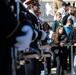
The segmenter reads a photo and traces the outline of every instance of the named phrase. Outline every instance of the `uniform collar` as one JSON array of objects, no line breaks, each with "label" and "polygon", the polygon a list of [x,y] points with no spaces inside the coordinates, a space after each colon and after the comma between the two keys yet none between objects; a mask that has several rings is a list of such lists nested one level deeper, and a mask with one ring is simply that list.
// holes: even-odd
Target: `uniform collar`
[{"label": "uniform collar", "polygon": [[28,11],[31,13],[37,18],[36,14],[31,10]]}]

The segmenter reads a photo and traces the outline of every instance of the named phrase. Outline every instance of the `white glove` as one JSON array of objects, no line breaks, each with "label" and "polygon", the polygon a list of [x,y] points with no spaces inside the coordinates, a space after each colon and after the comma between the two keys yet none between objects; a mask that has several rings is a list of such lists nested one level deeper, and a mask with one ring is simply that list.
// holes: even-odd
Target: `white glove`
[{"label": "white glove", "polygon": [[52,42],[52,40],[47,40],[47,44],[51,44]]},{"label": "white glove", "polygon": [[46,48],[42,51],[46,52],[50,52],[50,48]]},{"label": "white glove", "polygon": [[25,33],[25,35],[20,36],[16,37],[16,39],[17,43],[14,45],[16,48],[19,48],[17,49],[21,51],[27,49],[25,48],[29,48],[32,38],[33,34],[33,30],[32,29],[29,25],[26,25],[22,27],[21,31]]},{"label": "white glove", "polygon": [[32,41],[33,43],[38,36],[38,33],[35,29],[34,32],[35,34],[33,39]]},{"label": "white glove", "polygon": [[41,31],[42,33],[41,40],[44,40],[45,39],[47,35],[46,32],[45,33],[42,29]]}]

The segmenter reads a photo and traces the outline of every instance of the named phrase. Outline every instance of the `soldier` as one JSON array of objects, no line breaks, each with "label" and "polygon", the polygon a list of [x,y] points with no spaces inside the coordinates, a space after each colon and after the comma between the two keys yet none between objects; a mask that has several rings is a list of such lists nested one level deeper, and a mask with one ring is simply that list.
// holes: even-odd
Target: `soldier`
[{"label": "soldier", "polygon": [[[39,30],[40,31],[39,34],[43,33],[42,34],[43,36],[44,31],[40,30],[40,26],[39,17],[36,15],[39,13],[40,9],[40,5],[38,1],[38,0],[37,1],[33,0],[27,0],[23,3],[25,7],[25,5],[27,5],[27,9],[28,7],[30,14],[31,12],[32,22],[33,20],[33,25],[35,25],[35,29],[38,31]],[[44,65],[40,62],[38,62],[38,59],[34,64],[34,65],[36,69],[34,70],[36,70],[36,74],[34,75],[40,75],[40,71],[44,69],[43,66]],[[43,40],[43,38],[40,39],[40,34],[39,37],[36,39],[35,40],[31,45],[32,48],[34,48],[34,50],[40,53],[41,53],[39,49],[38,48],[39,43],[38,45],[39,40]]]},{"label": "soldier", "polygon": [[[39,5],[40,7],[39,3],[37,3],[33,0],[28,0],[30,1],[25,1],[25,4],[27,4],[29,11],[31,14],[33,25],[35,25],[35,27],[38,31],[38,16],[37,18],[36,14],[39,10]],[[37,43],[36,42],[36,44],[37,44]],[[32,45],[32,47],[33,47],[33,46]],[[37,47],[37,46],[36,45],[36,47]]]},{"label": "soldier", "polygon": [[[29,47],[32,40],[36,38],[36,33],[35,35],[34,27],[30,19],[28,10],[26,10],[21,3],[22,2],[19,2],[20,10],[19,17],[20,15],[19,22],[21,23],[16,23],[18,22],[17,19],[17,10],[16,3],[18,3],[13,0],[0,0],[0,11],[1,9],[0,14],[0,22],[1,26],[0,29],[1,27],[0,32],[1,35],[0,40],[0,61],[1,59],[0,64],[0,75],[11,75],[12,71],[11,73],[11,50],[10,50],[13,45],[19,50],[24,50]],[[26,13],[26,14],[24,13],[25,11]],[[29,39],[28,37],[29,35]]]},{"label": "soldier", "polygon": [[[9,5],[4,1],[0,1],[0,7],[1,13],[0,11],[1,15],[0,13],[0,18],[1,22],[0,20],[1,27],[0,32],[1,35],[0,39],[1,37],[0,42],[0,61],[1,59],[0,64],[0,75],[11,75],[12,71],[11,73],[11,45],[12,47],[15,43],[15,45],[18,49],[19,50],[23,50],[27,48],[28,47],[29,47],[31,40],[28,44],[27,42],[28,45],[26,47],[25,40],[27,39],[28,35],[27,38],[26,36],[26,35],[24,34],[28,32],[29,34],[28,30],[30,30],[31,34],[29,35],[31,35],[29,39],[30,41],[32,38],[33,32],[33,28],[31,23],[30,20],[26,19],[26,17],[24,14],[25,17],[21,16],[22,17],[24,18],[20,18],[21,25],[17,25],[16,13],[11,10]],[[26,38],[23,38],[24,42],[24,43],[21,42],[23,41],[18,39],[20,38],[16,36],[18,36],[25,37],[26,37]],[[25,47],[22,47],[22,45],[25,45]],[[4,15],[4,19],[3,17]],[[24,20],[26,21],[23,21]]]}]

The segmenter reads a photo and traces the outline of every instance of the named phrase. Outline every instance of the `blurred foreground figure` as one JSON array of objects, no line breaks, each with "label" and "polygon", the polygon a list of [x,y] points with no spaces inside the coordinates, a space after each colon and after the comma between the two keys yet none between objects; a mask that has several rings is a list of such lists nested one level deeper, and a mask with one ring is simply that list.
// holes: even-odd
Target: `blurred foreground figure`
[{"label": "blurred foreground figure", "polygon": [[0,14],[0,22],[1,26],[0,29],[1,27],[0,32],[1,35],[0,40],[0,61],[1,59],[0,64],[0,75],[11,75],[12,71],[11,73],[11,63],[12,65],[11,60],[12,60],[11,57],[11,47],[13,47],[13,46],[17,48],[19,51],[23,51],[28,48],[29,48],[30,45],[32,41],[34,41],[35,38],[36,40],[39,31],[37,31],[39,30],[35,31],[35,25],[33,25],[32,20],[30,16],[30,14],[28,10],[23,6],[21,2],[19,2],[19,7],[18,9],[17,2],[16,0],[0,0],[0,11],[1,9]]}]

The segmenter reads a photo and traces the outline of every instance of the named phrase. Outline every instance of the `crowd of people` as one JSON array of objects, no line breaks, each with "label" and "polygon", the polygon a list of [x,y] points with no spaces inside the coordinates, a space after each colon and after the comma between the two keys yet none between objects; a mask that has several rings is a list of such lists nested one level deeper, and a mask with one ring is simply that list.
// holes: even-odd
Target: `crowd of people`
[{"label": "crowd of people", "polygon": [[[57,70],[56,74],[59,75],[64,75],[64,73],[71,72],[71,50],[70,46],[65,46],[67,47],[62,46],[66,43],[69,43],[74,45],[73,52],[75,55],[75,42],[76,44],[75,39],[76,41],[75,37],[75,33],[73,33],[72,34],[73,30],[75,32],[76,30],[75,23],[76,25],[76,7],[71,5],[70,3],[67,3],[61,0],[54,0],[53,3],[53,7],[54,11],[53,9],[54,13],[54,22],[53,20],[51,27],[52,25],[52,29],[54,33],[52,37],[53,40],[55,44],[59,44],[59,47],[57,48],[55,47],[50,49],[54,52],[54,57],[56,61],[55,65],[56,63],[57,65]],[[67,59],[69,59],[69,69],[67,68],[68,66]],[[60,5],[61,5],[61,7],[57,6]]]},{"label": "crowd of people", "polygon": [[[51,62],[52,57],[48,57],[46,58],[47,70],[47,75],[51,75],[51,69],[52,67],[56,67],[56,75],[64,75],[64,71],[67,71],[68,73],[67,65],[68,67],[67,60],[69,56],[69,70],[71,73],[71,50],[70,46],[64,46],[65,43],[69,43],[73,45],[74,45],[73,52],[75,57],[76,47],[75,48],[76,44],[76,7],[72,6],[68,3],[68,4],[65,2],[61,0],[55,0],[57,1],[52,3],[57,6],[53,6],[54,15],[54,19],[52,23],[52,25],[50,25],[42,18],[41,17],[40,5],[38,0],[4,0],[0,0],[0,22],[1,26],[0,33],[1,34],[0,41],[0,60],[1,58],[0,65],[0,75],[45,75],[44,66],[43,61],[44,61],[41,54],[42,54],[42,50],[41,52],[40,47],[41,45],[50,44],[54,44],[58,45],[56,47],[46,48],[43,51],[44,54],[51,54],[49,55],[53,56],[53,65],[51,65],[52,60]],[[34,55],[32,54],[36,54],[40,57],[38,59],[34,58],[35,59],[22,59],[18,56],[23,55],[26,57],[26,55],[31,55],[29,54]],[[13,58],[11,57],[12,51],[13,49],[14,53],[15,51],[19,54],[15,60],[14,64],[13,66]],[[23,65],[19,64],[20,60],[24,60],[25,62]],[[14,73],[12,69],[14,65],[15,67],[14,70]],[[59,1],[59,4],[56,4],[56,2],[58,3]],[[18,69],[17,66],[20,66]],[[13,54],[15,55],[15,53]],[[56,8],[58,9],[55,9]]]}]

